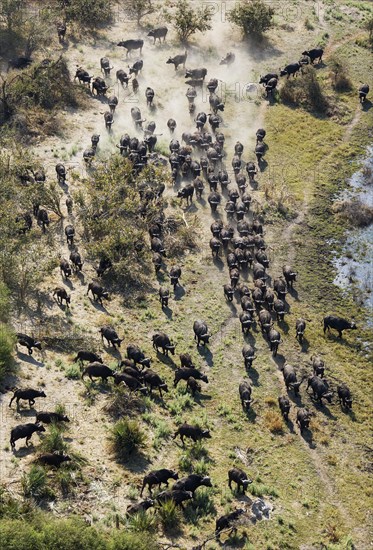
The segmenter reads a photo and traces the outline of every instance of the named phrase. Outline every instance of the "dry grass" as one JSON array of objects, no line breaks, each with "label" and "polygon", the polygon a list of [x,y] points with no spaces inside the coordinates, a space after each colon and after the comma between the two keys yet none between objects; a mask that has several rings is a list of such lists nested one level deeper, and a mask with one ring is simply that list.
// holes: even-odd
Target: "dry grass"
[{"label": "dry grass", "polygon": [[279,413],[275,411],[270,410],[265,413],[264,419],[264,423],[271,433],[276,434],[282,434],[284,430],[283,422],[281,417]]}]

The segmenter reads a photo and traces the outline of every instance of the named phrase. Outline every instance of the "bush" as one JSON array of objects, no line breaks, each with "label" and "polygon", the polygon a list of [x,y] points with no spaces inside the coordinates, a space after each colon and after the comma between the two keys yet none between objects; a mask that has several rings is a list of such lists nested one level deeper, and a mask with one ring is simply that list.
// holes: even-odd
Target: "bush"
[{"label": "bush", "polygon": [[15,363],[13,357],[15,342],[16,340],[15,335],[11,329],[4,324],[0,322],[0,382],[2,382],[6,376],[10,375],[15,369]]},{"label": "bush", "polygon": [[134,393],[129,391],[125,388],[120,386],[115,386],[113,389],[113,394],[108,398],[108,402],[104,405],[104,410],[114,418],[122,418],[125,416],[135,415],[140,412],[144,412],[145,406],[143,399]]},{"label": "bush", "polygon": [[156,517],[151,514],[147,514],[146,511],[142,511],[130,517],[128,521],[128,527],[133,531],[142,533],[147,532],[155,532],[157,528],[157,524]]},{"label": "bush", "polygon": [[55,521],[47,522],[43,527],[43,538],[46,550],[105,550],[107,545],[102,535],[95,529],[87,525],[83,520],[73,519]]},{"label": "bush", "polygon": [[49,428],[49,432],[44,436],[41,447],[44,452],[49,452],[53,453],[54,451],[58,451],[67,452],[67,444],[64,440],[62,433],[64,426],[60,427],[57,425],[52,423]]},{"label": "bush", "polygon": [[114,452],[119,460],[126,460],[132,454],[145,444],[145,435],[141,429],[137,421],[128,419],[124,419],[117,422],[112,429],[111,439]]},{"label": "bush", "polygon": [[8,288],[4,283],[0,281],[0,322],[3,323],[7,323],[9,319],[10,313],[10,300],[9,298],[10,292]]},{"label": "bush", "polygon": [[282,434],[283,432],[283,424],[282,419],[279,413],[275,411],[267,411],[265,414],[265,419],[264,417],[266,427],[273,433],[276,434]]},{"label": "bush", "polygon": [[337,213],[343,218],[347,220],[354,227],[366,227],[373,223],[373,208],[368,206],[363,203],[358,199],[352,199],[354,200],[336,201],[333,206],[333,212]]},{"label": "bush", "polygon": [[47,485],[47,478],[46,471],[41,466],[33,465],[28,473],[24,473],[21,479],[21,484],[23,493],[25,497],[32,498],[36,500],[40,500],[45,497],[51,496],[51,492]]},{"label": "bush", "polygon": [[159,550],[160,547],[152,535],[148,535],[144,533],[139,534],[135,533],[131,533],[124,531],[122,531],[115,535],[114,535],[113,539],[109,545],[109,550]]},{"label": "bush", "polygon": [[240,27],[245,37],[262,35],[266,31],[270,29],[273,25],[273,20],[274,10],[264,2],[261,0],[242,0],[240,3],[236,3],[235,8],[228,13],[228,20],[236,25]]},{"label": "bush", "polygon": [[340,92],[348,92],[352,90],[353,86],[351,81],[348,75],[346,66],[342,61],[335,57],[329,58],[329,66],[331,71],[332,85],[335,91]]},{"label": "bush", "polygon": [[165,531],[173,531],[178,529],[181,519],[181,514],[176,505],[171,499],[162,504],[159,509],[158,512],[162,526]]},{"label": "bush", "polygon": [[312,67],[303,68],[303,74],[295,78],[290,78],[285,81],[285,83],[280,90],[280,97],[283,102],[293,105],[301,106],[309,110],[322,114],[326,113],[328,106],[328,102],[317,79],[316,70]]},{"label": "bush", "polygon": [[110,0],[76,0],[67,2],[66,0],[61,0],[64,7],[65,17],[66,21],[76,22],[78,24],[84,29],[92,29],[101,27],[111,22],[113,14],[112,9],[113,2]]},{"label": "bush", "polygon": [[24,521],[16,520],[2,520],[0,523],[0,539],[2,548],[9,550],[46,550],[42,540],[42,533],[32,525]]},{"label": "bush", "polygon": [[165,14],[166,20],[172,23],[181,42],[185,44],[191,36],[197,32],[204,32],[211,29],[211,14],[208,6],[204,6],[196,10],[194,10],[190,3],[186,0],[178,0],[176,11],[171,13],[166,11]]}]

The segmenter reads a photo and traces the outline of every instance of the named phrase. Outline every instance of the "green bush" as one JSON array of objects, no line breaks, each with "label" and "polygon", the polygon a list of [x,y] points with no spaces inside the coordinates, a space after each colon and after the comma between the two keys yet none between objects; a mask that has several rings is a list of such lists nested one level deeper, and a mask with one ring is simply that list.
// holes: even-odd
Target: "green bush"
[{"label": "green bush", "polygon": [[286,80],[279,93],[282,101],[289,104],[303,107],[308,110],[318,113],[323,114],[328,110],[328,102],[317,79],[316,70],[312,67],[307,67],[303,69],[303,74],[295,78],[292,77]]},{"label": "green bush", "polygon": [[28,473],[24,473],[21,479],[21,483],[22,489],[24,496],[29,498],[33,498],[37,501],[41,499],[52,495],[51,491],[47,485],[47,476],[46,472],[42,466],[33,465]]},{"label": "green bush", "polygon": [[147,514],[146,511],[142,511],[130,517],[128,521],[128,525],[130,529],[136,532],[155,532],[157,528],[157,524],[156,517],[152,514]]},{"label": "green bush", "polygon": [[77,23],[84,29],[89,28],[87,29],[99,28],[111,22],[113,17],[112,8],[113,4],[112,0],[76,0],[69,2],[62,0],[62,2],[65,7],[65,21]]},{"label": "green bush", "polygon": [[192,6],[187,0],[179,0],[177,7],[175,12],[165,12],[166,20],[171,22],[181,42],[186,43],[191,36],[197,32],[204,32],[211,29],[211,13],[207,6],[202,5],[202,7],[194,10]]},{"label": "green bush", "polygon": [[346,66],[341,60],[336,57],[331,57],[328,64],[330,68],[331,73],[332,85],[336,92],[348,92],[352,90],[353,86],[351,81],[348,75]]},{"label": "green bush", "polygon": [[15,335],[11,329],[4,324],[0,322],[0,382],[2,382],[5,377],[15,371],[15,363],[13,357],[15,342],[16,340]]},{"label": "green bush", "polygon": [[10,314],[10,300],[9,298],[10,292],[7,286],[2,282],[0,282],[0,323],[4,323],[8,322]]},{"label": "green bush", "polygon": [[111,440],[114,452],[119,460],[126,460],[132,454],[145,444],[145,435],[137,421],[125,418],[117,422],[112,429]]},{"label": "green bush", "polygon": [[176,505],[171,499],[162,504],[159,509],[158,514],[163,528],[166,532],[176,530],[179,526],[181,519],[181,514]]},{"label": "green bush", "polygon": [[87,525],[83,520],[73,519],[55,521],[47,522],[43,527],[43,539],[46,550],[105,550],[107,547],[104,537],[95,529]]},{"label": "green bush", "polygon": [[67,444],[64,440],[62,433],[65,428],[52,423],[49,427],[48,432],[43,439],[41,446],[44,452],[49,452],[60,451],[67,452]]},{"label": "green bush", "polygon": [[159,544],[155,541],[154,536],[143,533],[139,534],[122,531],[114,535],[113,539],[109,545],[109,550],[160,550]]},{"label": "green bush", "polygon": [[0,523],[0,543],[2,548],[8,550],[46,550],[42,540],[42,533],[32,525],[24,521],[16,520],[2,520]]},{"label": "green bush", "polygon": [[228,14],[228,20],[236,25],[240,27],[245,37],[252,36],[259,36],[272,27],[274,23],[273,22],[274,10],[264,2],[261,0],[243,0],[239,3],[236,3],[234,8]]}]

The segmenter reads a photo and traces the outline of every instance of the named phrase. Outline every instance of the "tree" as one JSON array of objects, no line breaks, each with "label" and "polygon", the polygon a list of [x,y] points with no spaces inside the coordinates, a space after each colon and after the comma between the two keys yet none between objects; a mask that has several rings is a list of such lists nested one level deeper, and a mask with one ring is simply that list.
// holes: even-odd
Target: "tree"
[{"label": "tree", "polygon": [[22,12],[21,11],[24,5],[24,0],[2,0],[0,3],[0,12],[1,16],[5,19],[8,31],[12,30],[15,22],[19,16]]},{"label": "tree", "polygon": [[211,10],[208,9],[208,6],[203,6],[195,11],[187,0],[180,0],[176,9],[176,12],[171,13],[166,11],[165,16],[167,20],[172,23],[182,43],[186,43],[191,36],[197,32],[204,32],[211,29]]},{"label": "tree", "polygon": [[66,0],[61,0],[62,7],[64,8],[66,21],[76,22],[83,27],[90,29],[100,27],[108,23],[112,20],[112,0],[76,0],[72,1]]},{"label": "tree", "polygon": [[125,10],[131,18],[136,19],[138,25],[140,24],[140,20],[147,15],[151,14],[155,11],[155,7],[152,2],[152,0],[123,0],[122,4]]},{"label": "tree", "polygon": [[262,0],[244,0],[236,5],[235,8],[228,13],[228,20],[236,25],[240,27],[245,37],[252,36],[259,36],[273,26],[273,16],[275,12],[271,7],[266,5]]}]

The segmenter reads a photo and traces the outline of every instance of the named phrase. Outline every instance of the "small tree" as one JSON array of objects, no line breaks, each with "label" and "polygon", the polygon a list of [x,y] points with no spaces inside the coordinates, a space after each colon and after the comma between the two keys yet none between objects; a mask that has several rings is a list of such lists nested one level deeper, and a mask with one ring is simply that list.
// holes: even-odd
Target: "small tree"
[{"label": "small tree", "polygon": [[275,12],[271,7],[267,5],[261,0],[244,0],[236,5],[235,8],[228,13],[228,20],[236,25],[240,27],[245,37],[252,36],[258,36],[270,29],[273,25],[273,16]]},{"label": "small tree", "polygon": [[172,23],[176,31],[181,42],[186,43],[191,36],[197,32],[204,32],[211,29],[211,13],[207,6],[203,6],[195,11],[187,0],[180,0],[175,13],[165,12],[166,20]]},{"label": "small tree", "polygon": [[24,5],[24,0],[2,0],[0,3],[0,15],[5,19],[8,31],[12,30],[16,21],[22,16],[22,9]]},{"label": "small tree", "polygon": [[75,0],[73,1],[61,0],[62,7],[64,8],[66,21],[76,22],[83,27],[90,29],[97,28],[109,23],[112,19],[112,0]]},{"label": "small tree", "polygon": [[147,15],[151,14],[155,11],[155,7],[152,2],[152,0],[122,0],[122,4],[125,10],[131,18],[136,19],[138,25],[140,25],[140,20]]}]

